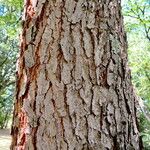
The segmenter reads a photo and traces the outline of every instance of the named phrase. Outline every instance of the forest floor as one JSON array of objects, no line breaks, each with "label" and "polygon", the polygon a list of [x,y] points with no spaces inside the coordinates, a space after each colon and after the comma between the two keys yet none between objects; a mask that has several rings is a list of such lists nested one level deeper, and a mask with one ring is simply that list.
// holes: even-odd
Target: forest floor
[{"label": "forest floor", "polygon": [[0,129],[0,150],[10,150],[11,137],[10,134],[10,129]]}]

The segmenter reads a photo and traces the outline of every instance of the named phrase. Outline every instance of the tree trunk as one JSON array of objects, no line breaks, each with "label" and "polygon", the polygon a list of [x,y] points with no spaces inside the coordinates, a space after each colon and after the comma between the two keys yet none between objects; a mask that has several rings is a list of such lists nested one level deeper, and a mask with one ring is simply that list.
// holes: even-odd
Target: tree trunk
[{"label": "tree trunk", "polygon": [[142,146],[137,125],[136,108],[136,99],[131,81],[131,77],[127,62],[127,50],[126,39],[123,27],[123,20],[121,14],[120,0],[27,0],[24,9],[23,28],[21,42],[21,47],[20,56],[18,60],[16,92],[16,99],[14,109],[12,132],[12,141],[11,150],[95,150],[137,150],[142,149]]}]

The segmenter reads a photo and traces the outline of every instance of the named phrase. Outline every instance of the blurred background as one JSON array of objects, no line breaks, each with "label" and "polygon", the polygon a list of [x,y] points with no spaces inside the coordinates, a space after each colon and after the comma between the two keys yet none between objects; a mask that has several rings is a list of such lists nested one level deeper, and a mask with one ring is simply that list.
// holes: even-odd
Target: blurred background
[{"label": "blurred background", "polygon": [[[132,75],[132,79],[135,89],[140,100],[140,103],[138,111],[139,123],[141,133],[140,133],[143,141],[145,150],[150,150],[150,0],[122,0],[122,11],[124,18],[124,24],[127,35],[128,45],[128,52],[129,62],[131,70]],[[15,67],[19,49],[19,34],[21,31],[21,19],[23,7],[23,0],[0,0],[0,150],[8,150],[10,144],[11,138],[9,134],[10,132],[12,114],[14,97],[15,93],[15,74],[16,70]]]}]

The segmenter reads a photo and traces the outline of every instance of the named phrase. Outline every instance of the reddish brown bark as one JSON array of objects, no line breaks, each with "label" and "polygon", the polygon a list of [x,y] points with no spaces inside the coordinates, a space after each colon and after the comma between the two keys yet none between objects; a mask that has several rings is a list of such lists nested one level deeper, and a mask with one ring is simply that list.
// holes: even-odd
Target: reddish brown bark
[{"label": "reddish brown bark", "polygon": [[18,60],[15,109],[14,110],[12,130],[12,142],[11,149],[47,150],[86,150],[125,149],[142,149],[141,142],[137,125],[136,108],[136,98],[132,87],[130,71],[127,62],[127,51],[126,41],[121,13],[120,0],[88,0],[55,0],[31,1],[27,0],[25,6],[23,26],[21,45],[20,56]]}]

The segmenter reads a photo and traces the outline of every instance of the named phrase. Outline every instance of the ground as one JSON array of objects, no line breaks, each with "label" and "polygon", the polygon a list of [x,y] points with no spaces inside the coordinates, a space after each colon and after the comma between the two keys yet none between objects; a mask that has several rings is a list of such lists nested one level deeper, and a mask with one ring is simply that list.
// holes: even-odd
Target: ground
[{"label": "ground", "polygon": [[1,129],[0,132],[0,150],[9,150],[10,148],[11,137],[10,134],[10,129]]}]

